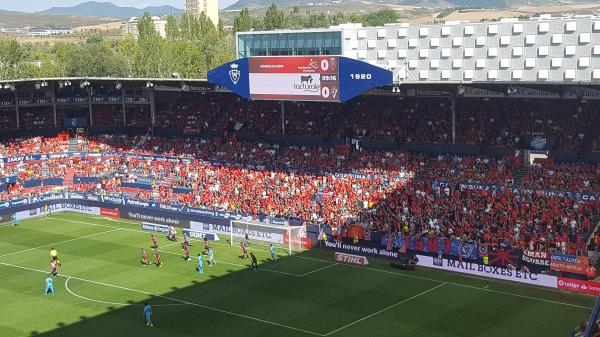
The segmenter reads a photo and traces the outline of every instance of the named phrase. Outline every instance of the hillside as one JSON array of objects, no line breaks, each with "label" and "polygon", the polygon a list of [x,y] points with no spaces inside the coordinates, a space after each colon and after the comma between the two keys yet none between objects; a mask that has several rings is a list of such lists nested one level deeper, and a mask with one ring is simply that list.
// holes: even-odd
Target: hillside
[{"label": "hillside", "polygon": [[240,0],[225,9],[230,10],[237,10],[245,8],[253,9],[267,7],[273,2],[280,7],[303,6],[311,6],[334,5],[358,3],[363,4],[396,5],[402,5],[420,7],[458,7],[508,9],[523,6],[533,6],[537,7],[558,6],[567,4],[598,3],[592,0],[573,0],[569,1],[555,0],[487,0],[483,1],[479,0],[372,0],[368,1],[360,0],[346,0],[342,1],[336,0],[323,0],[319,1],[309,0]]},{"label": "hillside", "polygon": [[85,16],[94,16],[118,18],[123,19],[138,16],[136,17],[142,16],[145,12],[149,12],[151,15],[160,16],[172,14],[183,14],[183,10],[172,6],[147,7],[145,8],[125,7],[121,7],[109,2],[102,2],[90,1],[71,7],[53,7],[37,14],[51,14]]},{"label": "hillside", "polygon": [[115,19],[98,17],[77,16],[71,15],[56,15],[5,11],[0,11],[0,27],[8,28],[37,27],[41,28],[52,27],[69,27],[69,28],[81,26],[94,25],[115,21]]}]

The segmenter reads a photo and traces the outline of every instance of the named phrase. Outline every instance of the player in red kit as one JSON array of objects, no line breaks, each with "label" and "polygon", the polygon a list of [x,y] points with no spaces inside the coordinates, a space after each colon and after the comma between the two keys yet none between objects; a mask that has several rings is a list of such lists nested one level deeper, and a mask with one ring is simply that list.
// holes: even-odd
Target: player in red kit
[{"label": "player in red kit", "polygon": [[204,241],[204,252],[202,253],[207,254],[208,254],[209,248],[210,250],[210,245],[208,240],[205,236]]},{"label": "player in red kit", "polygon": [[246,244],[245,245],[245,241],[243,241],[240,243],[242,254],[241,258],[249,258],[249,257]]},{"label": "player in red kit", "polygon": [[151,234],[152,245],[151,248],[156,249],[158,248],[158,245],[156,236],[153,234]]},{"label": "player in red kit", "polygon": [[142,266],[145,266],[150,264],[146,251],[145,252],[144,248],[141,248],[141,260]]},{"label": "player in red kit", "polygon": [[159,249],[158,248],[155,250],[156,266],[158,267],[162,267],[162,263]]},{"label": "player in red kit", "polygon": [[189,261],[190,261],[190,251],[188,245],[187,245],[184,243],[182,243],[182,248],[184,252],[184,260]]}]

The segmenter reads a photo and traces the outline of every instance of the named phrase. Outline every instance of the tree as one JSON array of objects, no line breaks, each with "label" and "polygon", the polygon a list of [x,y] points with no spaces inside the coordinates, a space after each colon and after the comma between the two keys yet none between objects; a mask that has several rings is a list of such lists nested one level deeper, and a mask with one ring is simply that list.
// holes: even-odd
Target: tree
[{"label": "tree", "polygon": [[244,32],[249,31],[253,28],[254,22],[253,18],[250,16],[248,8],[244,8],[240,13],[239,15],[234,18],[234,23],[233,28],[234,32]]},{"label": "tree", "polygon": [[138,35],[140,39],[143,39],[156,36],[158,33],[155,28],[152,18],[148,12],[145,12],[142,18],[139,19],[137,27],[138,29]]},{"label": "tree", "polygon": [[12,79],[18,77],[19,69],[20,64],[25,61],[26,52],[22,46],[18,43],[16,39],[12,39],[10,40],[0,40],[0,78],[5,79]]},{"label": "tree", "polygon": [[131,72],[126,57],[113,49],[107,44],[81,44],[71,51],[66,64],[66,75],[74,77],[96,76],[117,77],[124,77],[129,76]]},{"label": "tree", "polygon": [[166,34],[167,39],[170,41],[174,41],[179,39],[180,37],[180,32],[176,19],[174,15],[169,15],[167,18],[167,23],[165,28]]},{"label": "tree", "polygon": [[306,27],[306,25],[305,21],[306,15],[303,15],[298,7],[294,7],[291,12],[287,18],[287,28],[292,29],[301,29]]},{"label": "tree", "polygon": [[97,43],[101,43],[103,42],[103,38],[101,36],[95,35],[97,36],[92,36],[87,39],[86,42],[86,43],[91,44]]},{"label": "tree", "polygon": [[286,18],[284,13],[280,9],[279,11],[277,7],[273,2],[270,7],[266,11],[264,18],[264,28],[267,30],[271,30],[282,29],[286,27]]},{"label": "tree", "polygon": [[382,10],[372,13],[366,14],[362,17],[361,22],[366,26],[382,26],[387,23],[392,23],[396,22],[399,18],[398,12],[388,9],[384,9],[386,10]]}]

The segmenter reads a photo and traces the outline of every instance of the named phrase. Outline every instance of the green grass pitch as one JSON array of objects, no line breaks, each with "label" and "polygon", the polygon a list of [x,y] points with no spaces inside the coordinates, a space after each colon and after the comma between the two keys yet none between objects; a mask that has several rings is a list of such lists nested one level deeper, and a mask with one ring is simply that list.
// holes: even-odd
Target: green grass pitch
[{"label": "green grass pitch", "polygon": [[[183,261],[181,247],[159,236],[164,267],[140,266],[140,247],[150,247],[150,233],[141,231],[139,223],[70,213],[60,213],[47,218],[25,220],[16,229],[7,223],[0,226],[0,337],[38,336],[50,337],[137,336],[257,336],[268,337],[353,336],[484,337],[533,336],[568,336],[569,331],[589,315],[594,302],[593,297],[471,277],[427,269],[405,272],[390,269],[388,260],[373,260],[367,268],[333,263],[331,252],[315,250],[289,257],[282,249],[278,262],[269,262],[266,247],[252,246],[259,260],[259,272],[251,272],[248,261],[239,259],[239,248],[229,246],[224,240],[214,245],[216,266],[204,268],[204,275],[195,271],[196,261]],[[43,296],[51,246],[58,249],[62,263],[61,274],[55,281],[56,295]],[[141,306],[145,301],[153,304],[155,327],[145,326]],[[192,256],[196,256],[203,243],[195,241],[192,247]]]}]

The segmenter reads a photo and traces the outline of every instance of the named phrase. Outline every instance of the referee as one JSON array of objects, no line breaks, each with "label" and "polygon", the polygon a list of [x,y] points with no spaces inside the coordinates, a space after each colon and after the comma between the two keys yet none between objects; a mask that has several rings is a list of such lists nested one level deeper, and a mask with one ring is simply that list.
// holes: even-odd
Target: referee
[{"label": "referee", "polygon": [[58,251],[54,248],[52,247],[50,251],[50,254],[52,261],[55,261],[57,265],[61,266],[61,264],[58,258]]}]

